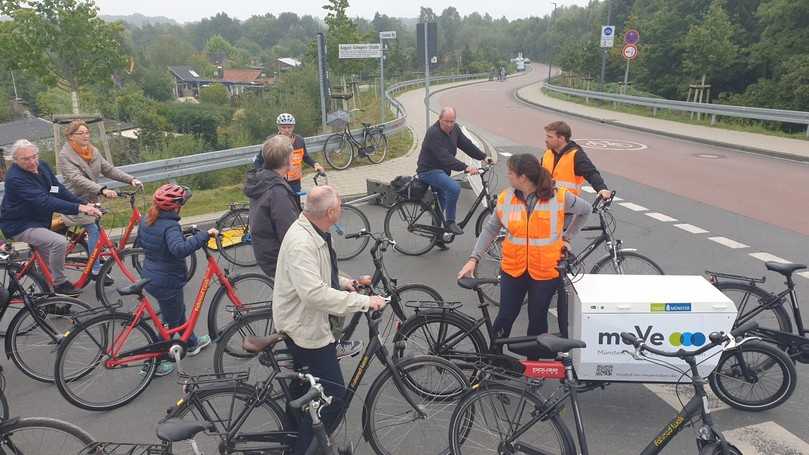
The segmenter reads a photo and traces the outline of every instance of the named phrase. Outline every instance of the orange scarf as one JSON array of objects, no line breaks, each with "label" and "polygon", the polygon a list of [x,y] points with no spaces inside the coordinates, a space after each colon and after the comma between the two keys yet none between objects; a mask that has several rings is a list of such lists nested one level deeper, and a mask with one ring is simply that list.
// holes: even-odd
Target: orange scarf
[{"label": "orange scarf", "polygon": [[90,145],[83,147],[77,143],[73,141],[68,141],[73,150],[83,159],[87,162],[91,162],[93,158],[93,149]]}]

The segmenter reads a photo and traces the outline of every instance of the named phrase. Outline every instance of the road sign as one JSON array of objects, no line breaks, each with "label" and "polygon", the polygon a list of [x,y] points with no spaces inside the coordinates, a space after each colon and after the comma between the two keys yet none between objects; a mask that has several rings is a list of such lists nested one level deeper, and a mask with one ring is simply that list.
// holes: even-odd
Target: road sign
[{"label": "road sign", "polygon": [[622,48],[622,53],[623,57],[627,60],[634,60],[637,56],[638,55],[638,51],[637,47],[633,44],[627,44]]},{"label": "road sign", "polygon": [[339,44],[339,53],[338,57],[341,59],[353,59],[376,58],[382,58],[382,43],[361,43],[359,44]]},{"label": "road sign", "polygon": [[397,37],[397,32],[395,31],[384,31],[379,33],[379,38],[382,39],[396,39]]},{"label": "road sign", "polygon": [[639,33],[638,31],[634,29],[630,29],[625,32],[624,37],[624,42],[625,44],[636,45],[639,41]]},{"label": "road sign", "polygon": [[600,44],[600,48],[610,48],[614,46],[615,26],[608,25],[606,26],[602,26],[602,30]]}]

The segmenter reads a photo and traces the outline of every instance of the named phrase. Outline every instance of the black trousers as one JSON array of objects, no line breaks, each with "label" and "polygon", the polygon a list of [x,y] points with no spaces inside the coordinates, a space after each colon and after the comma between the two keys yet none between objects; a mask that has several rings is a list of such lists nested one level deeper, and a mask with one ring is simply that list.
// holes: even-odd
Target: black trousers
[{"label": "black trousers", "polygon": [[562,282],[561,277],[548,280],[534,280],[526,271],[522,276],[515,278],[501,271],[500,293],[500,308],[493,324],[495,334],[497,338],[509,337],[514,322],[519,314],[527,293],[527,308],[529,319],[529,324],[526,336],[548,333],[548,311],[553,295],[559,290],[558,306],[557,310],[561,336],[568,337],[568,320],[567,295],[559,288]]}]

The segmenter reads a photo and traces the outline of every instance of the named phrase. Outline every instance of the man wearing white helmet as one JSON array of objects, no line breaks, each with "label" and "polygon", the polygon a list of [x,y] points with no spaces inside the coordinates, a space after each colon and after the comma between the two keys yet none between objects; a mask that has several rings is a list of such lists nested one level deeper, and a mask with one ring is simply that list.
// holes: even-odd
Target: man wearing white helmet
[{"label": "man wearing white helmet", "polygon": [[[277,118],[276,122],[278,129],[278,134],[288,137],[292,143],[293,148],[293,152],[290,159],[290,167],[286,177],[288,183],[292,190],[297,193],[301,191],[302,166],[304,162],[315,169],[318,172],[324,172],[323,167],[308,155],[303,137],[294,133],[296,122],[295,117],[288,113],[281,113]],[[257,169],[263,168],[263,158],[260,150],[253,161]]]}]

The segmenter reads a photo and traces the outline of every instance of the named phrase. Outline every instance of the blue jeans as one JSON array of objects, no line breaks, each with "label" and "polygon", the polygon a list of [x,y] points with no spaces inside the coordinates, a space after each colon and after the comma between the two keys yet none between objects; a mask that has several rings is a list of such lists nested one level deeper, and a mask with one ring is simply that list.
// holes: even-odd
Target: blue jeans
[{"label": "blue jeans", "polygon": [[[94,223],[83,225],[87,233],[87,250],[88,259],[92,254],[99,240],[100,234],[98,226]],[[100,271],[102,264],[101,260],[99,255],[99,257],[94,264],[92,269],[92,273],[97,275]]]},{"label": "blue jeans", "polygon": [[[162,321],[167,324],[169,328],[179,327],[186,322],[186,318],[183,292],[183,288],[167,288],[147,285],[144,289],[157,300],[160,308]],[[196,335],[192,333],[188,341],[188,347],[193,348],[198,342]]]},{"label": "blue jeans", "polygon": [[[528,297],[527,307],[529,323],[526,335],[530,336],[548,333],[548,311],[553,295],[557,293],[562,283],[560,278],[548,280],[534,280],[526,271],[522,276],[515,278],[501,271],[500,296],[500,308],[493,324],[494,333],[497,338],[509,337],[514,322],[520,313],[523,302],[527,293]],[[559,292],[557,303],[558,321],[562,337],[568,338],[568,328],[567,293]]]},{"label": "blue jeans", "polygon": [[440,205],[445,211],[445,223],[455,222],[457,201],[458,201],[461,189],[459,183],[451,178],[442,170],[435,169],[422,173],[417,174],[419,178],[437,191]]}]

